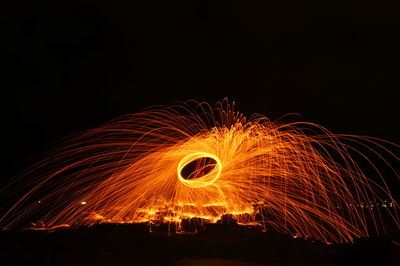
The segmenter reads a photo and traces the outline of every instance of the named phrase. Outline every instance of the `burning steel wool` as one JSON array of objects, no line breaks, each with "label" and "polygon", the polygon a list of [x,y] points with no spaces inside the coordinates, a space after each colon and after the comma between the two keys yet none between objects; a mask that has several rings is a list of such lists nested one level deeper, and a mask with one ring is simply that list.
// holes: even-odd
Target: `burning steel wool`
[{"label": "burning steel wool", "polygon": [[[263,115],[253,115],[249,120],[234,110],[234,104],[225,100],[212,107],[206,103],[191,101],[163,107],[153,107],[138,113],[121,117],[95,129],[73,136],[25,172],[2,190],[3,194],[18,195],[12,205],[0,216],[0,223],[5,228],[21,227],[35,219],[36,225],[45,228],[90,225],[98,223],[135,223],[156,221],[176,224],[178,228],[183,219],[199,218],[210,223],[215,223],[224,215],[231,215],[238,223],[258,225],[267,230],[271,229],[294,236],[307,237],[327,242],[351,242],[354,238],[385,233],[385,225],[387,221],[399,227],[396,204],[382,175],[368,156],[364,157],[374,171],[374,179],[368,178],[350,154],[364,155],[355,146],[360,146],[374,152],[382,162],[386,162],[384,153],[398,161],[396,155],[382,145],[387,142],[368,137],[332,134],[321,126],[303,122],[285,124],[272,122]],[[360,202],[382,202],[388,198],[394,207],[383,211],[359,207]],[[12,187],[20,187],[20,192]]]}]

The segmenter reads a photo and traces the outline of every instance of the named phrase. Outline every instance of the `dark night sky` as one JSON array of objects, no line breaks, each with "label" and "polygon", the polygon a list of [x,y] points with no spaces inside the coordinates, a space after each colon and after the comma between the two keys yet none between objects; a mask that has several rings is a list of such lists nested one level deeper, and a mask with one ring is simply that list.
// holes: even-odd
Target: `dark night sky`
[{"label": "dark night sky", "polygon": [[274,119],[291,112],[303,114],[302,120],[319,123],[335,132],[375,136],[400,143],[399,108],[399,66],[400,52],[399,1],[192,1],[188,0],[174,1],[37,1],[6,1],[1,8],[1,61],[3,68],[1,80],[2,150],[3,155],[1,172],[6,173],[50,142],[72,133],[95,127],[121,114],[132,113],[153,104],[165,104],[177,100],[195,99],[212,103],[225,97],[236,101],[239,109],[248,115],[255,112],[264,114]]}]

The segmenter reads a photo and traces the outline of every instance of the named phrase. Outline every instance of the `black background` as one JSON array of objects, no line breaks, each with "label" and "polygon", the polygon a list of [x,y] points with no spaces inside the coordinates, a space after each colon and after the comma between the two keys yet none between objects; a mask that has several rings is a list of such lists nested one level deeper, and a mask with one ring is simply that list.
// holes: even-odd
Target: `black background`
[{"label": "black background", "polygon": [[167,104],[172,101],[193,99],[213,103],[226,97],[237,102],[238,109],[248,116],[255,112],[264,114],[273,120],[292,112],[302,114],[302,120],[318,123],[337,133],[369,135],[400,143],[398,90],[399,86],[400,6],[398,1],[193,1],[186,0],[176,1],[39,1],[7,1],[1,4],[1,52],[2,56],[1,87],[2,145],[1,178],[5,178],[18,167],[19,163],[30,158],[49,143],[69,134],[95,127],[119,115],[136,112],[145,107],[156,104]]}]

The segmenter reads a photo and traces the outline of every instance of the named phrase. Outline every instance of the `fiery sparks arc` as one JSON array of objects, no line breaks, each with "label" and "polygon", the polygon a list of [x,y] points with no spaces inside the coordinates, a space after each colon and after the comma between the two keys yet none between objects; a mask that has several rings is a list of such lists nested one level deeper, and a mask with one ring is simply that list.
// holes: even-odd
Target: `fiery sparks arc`
[{"label": "fiery sparks arc", "polygon": [[[387,220],[398,228],[397,206],[381,173],[370,158],[354,146],[363,147],[387,165],[393,175],[398,176],[381,153],[398,160],[397,156],[385,147],[384,142],[374,138],[333,134],[322,127],[311,123],[275,123],[260,115],[253,115],[249,120],[234,110],[234,104],[225,100],[212,107],[208,104],[191,101],[163,107],[153,107],[138,113],[121,117],[95,129],[73,136],[38,162],[2,190],[3,194],[21,195],[0,215],[0,223],[6,228],[23,226],[35,219],[39,225],[47,228],[65,225],[73,226],[92,225],[98,223],[134,223],[159,221],[180,224],[183,219],[198,218],[209,223],[215,223],[224,215],[230,215],[240,224],[258,224],[266,230],[272,229],[297,236],[307,237],[328,242],[349,242],[358,237],[385,233]],[[355,154],[364,160],[374,172],[375,179],[368,178],[350,154]],[[360,204],[374,203],[389,200],[392,208],[383,210],[360,208]]]}]

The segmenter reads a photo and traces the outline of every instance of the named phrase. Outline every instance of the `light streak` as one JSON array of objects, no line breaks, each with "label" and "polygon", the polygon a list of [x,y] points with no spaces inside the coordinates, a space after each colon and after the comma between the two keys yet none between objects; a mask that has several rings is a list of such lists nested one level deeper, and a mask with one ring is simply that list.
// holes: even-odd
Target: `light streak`
[{"label": "light streak", "polygon": [[[397,214],[398,205],[394,200],[384,179],[370,158],[347,142],[351,141],[374,152],[380,160],[386,163],[386,158],[373,149],[379,148],[397,160],[396,155],[382,145],[389,143],[374,138],[348,135],[335,135],[319,125],[303,122],[285,124],[272,122],[262,115],[254,115],[248,120],[234,109],[234,104],[225,100],[216,104],[214,108],[207,104],[192,101],[164,107],[154,107],[139,113],[123,116],[100,127],[72,137],[25,172],[11,184],[2,189],[14,195],[18,192],[13,187],[22,186],[26,189],[0,217],[0,224],[6,228],[18,227],[39,216],[40,229],[70,226],[74,227],[99,223],[133,223],[157,221],[180,224],[183,219],[200,218],[212,223],[216,222],[224,215],[231,215],[239,224],[260,225],[266,230],[272,229],[298,237],[308,237],[326,242],[349,242],[356,238],[385,232],[385,220],[371,208],[364,208],[360,202],[377,202],[384,198],[390,199],[391,211],[387,207],[388,219],[398,227],[399,221]],[[377,180],[368,178],[352,157],[351,152],[362,156],[374,169]]]}]

